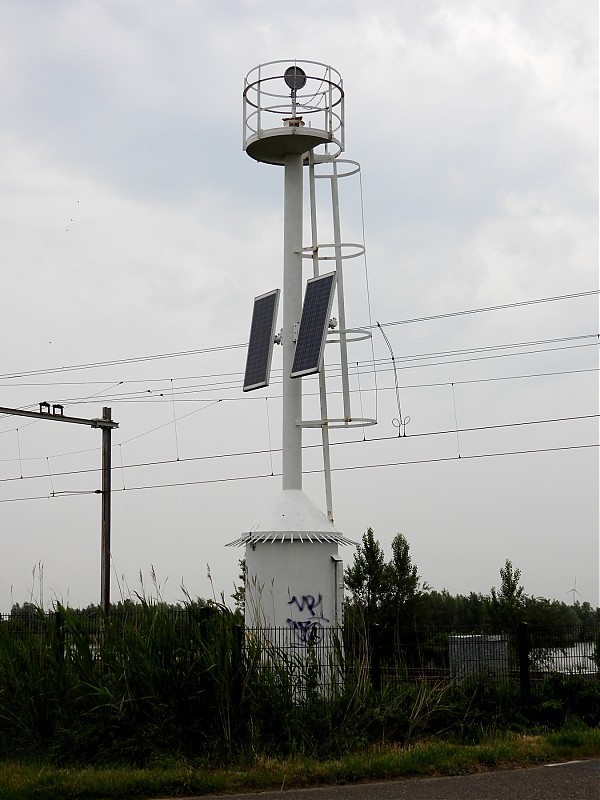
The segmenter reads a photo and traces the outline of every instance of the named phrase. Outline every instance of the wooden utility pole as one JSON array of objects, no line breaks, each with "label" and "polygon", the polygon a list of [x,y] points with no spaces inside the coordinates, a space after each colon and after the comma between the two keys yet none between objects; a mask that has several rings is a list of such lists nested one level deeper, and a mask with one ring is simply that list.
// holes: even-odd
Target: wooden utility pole
[{"label": "wooden utility pole", "polygon": [[[108,615],[110,603],[110,563],[111,539],[111,427],[105,424],[102,428],[102,512],[101,535],[101,608]],[[111,422],[111,409],[104,406],[102,418],[103,422]]]},{"label": "wooden utility pole", "polygon": [[102,483],[101,487],[102,503],[101,542],[101,577],[100,604],[104,612],[108,613],[110,605],[110,557],[111,535],[111,430],[120,426],[111,419],[111,410],[108,406],[103,408],[102,418],[89,419],[67,416],[63,412],[63,406],[59,404],[39,403],[40,411],[36,412],[10,408],[0,407],[0,414],[17,415],[62,422],[87,425],[94,428],[102,428]]}]

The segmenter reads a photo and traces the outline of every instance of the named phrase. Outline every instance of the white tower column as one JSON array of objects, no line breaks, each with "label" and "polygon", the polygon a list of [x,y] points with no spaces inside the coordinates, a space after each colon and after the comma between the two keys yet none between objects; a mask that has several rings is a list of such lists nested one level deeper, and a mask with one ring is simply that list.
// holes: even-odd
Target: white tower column
[{"label": "white tower column", "polygon": [[[341,75],[329,65],[294,60],[263,63],[249,72],[244,83],[244,148],[248,156],[262,163],[284,167],[282,334],[283,356],[282,487],[271,506],[244,535],[229,544],[246,546],[246,625],[269,632],[268,639],[293,648],[294,654],[315,653],[314,645],[320,645],[322,657],[321,674],[324,685],[330,682],[330,665],[335,662],[334,636],[341,619],[342,587],[342,569],[337,546],[355,544],[340,534],[333,524],[302,491],[302,429],[309,426],[302,413],[302,370],[297,378],[291,378],[305,289],[303,270],[303,167],[309,153],[323,147],[328,160],[336,158],[344,150],[344,96]],[[264,371],[258,370],[244,390],[268,385],[268,363]],[[254,355],[270,362],[270,341],[263,336],[256,346]],[[272,322],[266,311],[262,322]]]},{"label": "white tower column", "polygon": [[284,156],[284,254],[283,277],[283,415],[282,443],[283,447],[282,476],[282,489],[302,490],[302,430],[298,423],[302,418],[302,380],[290,378],[294,356],[295,343],[294,342],[302,311],[302,272],[303,166],[302,155],[290,154]]}]

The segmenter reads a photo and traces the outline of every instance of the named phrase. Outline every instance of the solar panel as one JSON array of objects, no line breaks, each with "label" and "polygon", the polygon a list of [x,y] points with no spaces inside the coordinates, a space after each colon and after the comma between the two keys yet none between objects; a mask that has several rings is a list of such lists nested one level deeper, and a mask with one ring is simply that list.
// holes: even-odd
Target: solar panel
[{"label": "solar panel", "polygon": [[335,287],[336,272],[332,272],[308,280],[304,300],[291,374],[292,378],[314,373],[319,371],[320,364],[323,353]]},{"label": "solar panel", "polygon": [[254,303],[244,379],[243,391],[248,391],[268,386],[269,382],[271,361],[280,290],[276,289],[255,298]]}]

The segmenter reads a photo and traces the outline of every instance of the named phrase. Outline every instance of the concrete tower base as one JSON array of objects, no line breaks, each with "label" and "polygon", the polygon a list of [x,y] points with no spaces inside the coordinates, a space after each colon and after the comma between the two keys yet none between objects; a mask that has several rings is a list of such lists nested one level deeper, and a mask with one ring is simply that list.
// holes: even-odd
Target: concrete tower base
[{"label": "concrete tower base", "polygon": [[288,629],[300,643],[327,627],[337,627],[341,624],[343,583],[343,564],[338,552],[339,544],[356,544],[341,535],[327,518],[301,490],[282,490],[274,503],[246,535],[235,541],[230,545],[246,545],[246,587],[245,622],[249,628],[265,628]]}]

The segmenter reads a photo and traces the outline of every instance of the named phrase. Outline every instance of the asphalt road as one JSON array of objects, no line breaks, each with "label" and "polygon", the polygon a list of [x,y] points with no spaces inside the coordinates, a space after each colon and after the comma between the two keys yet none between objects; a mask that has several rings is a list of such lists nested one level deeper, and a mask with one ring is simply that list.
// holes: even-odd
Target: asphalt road
[{"label": "asphalt road", "polygon": [[[320,788],[228,795],[226,800],[250,800],[255,797],[264,800],[600,800],[600,760],[586,760],[531,768],[482,773],[465,776],[431,778]],[[196,800],[223,800],[223,796],[210,795]]]}]

